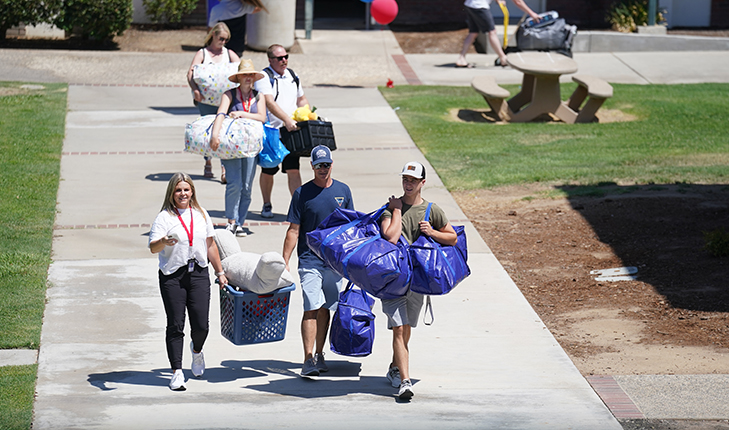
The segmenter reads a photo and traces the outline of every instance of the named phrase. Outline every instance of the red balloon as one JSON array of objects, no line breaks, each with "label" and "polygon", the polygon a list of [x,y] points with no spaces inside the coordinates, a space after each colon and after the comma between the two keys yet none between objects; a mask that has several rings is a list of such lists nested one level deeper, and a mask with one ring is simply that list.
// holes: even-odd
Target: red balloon
[{"label": "red balloon", "polygon": [[394,20],[397,15],[398,11],[398,6],[395,0],[374,0],[371,4],[370,12],[372,16],[376,22],[382,25],[386,25],[390,23]]}]

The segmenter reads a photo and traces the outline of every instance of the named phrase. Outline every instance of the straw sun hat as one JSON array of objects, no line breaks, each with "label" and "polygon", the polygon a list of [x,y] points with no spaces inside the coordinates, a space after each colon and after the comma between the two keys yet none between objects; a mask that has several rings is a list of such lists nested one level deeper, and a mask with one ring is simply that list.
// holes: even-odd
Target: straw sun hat
[{"label": "straw sun hat", "polygon": [[256,81],[264,78],[264,74],[261,72],[255,70],[252,60],[248,59],[242,59],[237,72],[227,78],[232,82],[238,83],[237,76],[241,76],[249,74],[254,74],[254,81]]}]

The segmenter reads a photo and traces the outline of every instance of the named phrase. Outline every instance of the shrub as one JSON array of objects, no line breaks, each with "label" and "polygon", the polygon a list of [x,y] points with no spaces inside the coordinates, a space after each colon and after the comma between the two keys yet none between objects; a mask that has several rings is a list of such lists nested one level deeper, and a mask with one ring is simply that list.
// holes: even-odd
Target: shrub
[{"label": "shrub", "polygon": [[108,40],[122,33],[129,28],[132,18],[132,0],[64,0],[62,8],[55,21],[55,25],[68,32],[79,32],[84,39]]},{"label": "shrub", "polygon": [[45,22],[51,21],[53,16],[57,15],[61,7],[62,0],[45,0],[41,1],[35,0],[0,0],[0,40],[4,40],[8,29],[21,23],[29,25],[36,25]]},{"label": "shrub", "polygon": [[722,226],[721,228],[708,232],[704,232],[705,248],[713,257],[722,257],[729,256],[729,234]]},{"label": "shrub", "polygon": [[[612,26],[614,30],[628,33],[637,31],[637,26],[642,25],[647,25],[648,21],[648,0],[621,0],[613,3],[609,9],[606,19]],[[656,14],[656,23],[664,22],[663,10],[658,10]]]},{"label": "shrub", "polygon": [[154,22],[180,23],[183,15],[188,14],[194,10],[198,2],[197,0],[142,0],[147,14]]}]

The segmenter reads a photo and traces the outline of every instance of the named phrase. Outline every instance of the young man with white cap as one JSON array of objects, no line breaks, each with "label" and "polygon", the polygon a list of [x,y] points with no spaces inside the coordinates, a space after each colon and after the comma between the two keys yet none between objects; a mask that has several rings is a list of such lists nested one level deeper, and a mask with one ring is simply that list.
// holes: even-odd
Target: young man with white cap
[{"label": "young man with white cap", "polygon": [[283,255],[288,271],[291,254],[296,247],[299,260],[298,269],[304,300],[304,313],[301,324],[302,338],[304,350],[304,362],[301,373],[304,376],[316,376],[328,370],[324,357],[323,352],[330,320],[330,310],[336,309],[339,293],[342,289],[343,279],[310,250],[306,242],[306,233],[315,230],[322,221],[338,208],[354,209],[350,188],[345,184],[331,177],[333,162],[330,149],[322,144],[311,150],[311,164],[315,178],[294,190],[287,217],[289,223],[283,247]]},{"label": "young man with white cap", "polygon": [[[420,162],[408,162],[401,171],[403,193],[401,197],[390,196],[388,207],[380,218],[382,237],[395,244],[401,235],[411,244],[422,234],[429,236],[442,245],[456,245],[457,235],[442,209],[435,204],[431,206],[430,222],[423,221],[428,204],[420,195],[425,184],[425,168]],[[414,395],[409,372],[409,342],[412,328],[416,327],[423,304],[423,295],[408,290],[406,295],[397,299],[382,299],[382,308],[388,319],[388,328],[392,329],[393,337],[393,358],[386,376],[394,388],[399,388],[398,397],[402,400],[409,400]]]}]

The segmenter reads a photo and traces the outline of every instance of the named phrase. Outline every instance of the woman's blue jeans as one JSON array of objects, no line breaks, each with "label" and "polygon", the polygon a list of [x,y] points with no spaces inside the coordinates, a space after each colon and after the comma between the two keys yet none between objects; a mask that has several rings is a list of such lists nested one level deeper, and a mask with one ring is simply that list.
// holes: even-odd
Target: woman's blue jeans
[{"label": "woman's blue jeans", "polygon": [[235,220],[237,224],[242,226],[244,224],[251,201],[251,194],[257,165],[256,158],[245,158],[225,160],[221,160],[226,172],[225,212],[228,219]]}]

